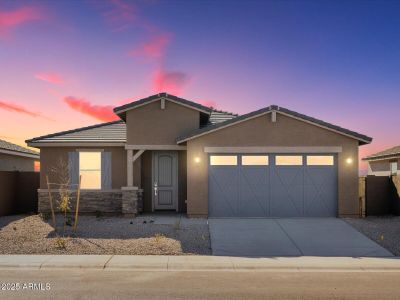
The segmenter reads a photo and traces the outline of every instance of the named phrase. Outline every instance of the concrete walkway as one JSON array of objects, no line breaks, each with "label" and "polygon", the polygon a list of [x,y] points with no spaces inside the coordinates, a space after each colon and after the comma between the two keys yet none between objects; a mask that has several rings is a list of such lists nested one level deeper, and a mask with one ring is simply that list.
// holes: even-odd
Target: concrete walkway
[{"label": "concrete walkway", "polygon": [[341,219],[335,218],[295,218],[263,219],[209,219],[209,225],[212,251],[213,255],[250,257],[299,256],[372,257],[390,257],[394,255],[359,232]]},{"label": "concrete walkway", "polygon": [[357,272],[372,271],[384,272],[388,271],[400,272],[400,258],[361,258],[339,257],[288,257],[266,258],[250,258],[207,256],[156,256],[92,255],[0,255],[0,269],[34,269],[38,270],[67,269],[116,270],[139,271],[289,271],[294,272],[313,271],[353,271]]}]

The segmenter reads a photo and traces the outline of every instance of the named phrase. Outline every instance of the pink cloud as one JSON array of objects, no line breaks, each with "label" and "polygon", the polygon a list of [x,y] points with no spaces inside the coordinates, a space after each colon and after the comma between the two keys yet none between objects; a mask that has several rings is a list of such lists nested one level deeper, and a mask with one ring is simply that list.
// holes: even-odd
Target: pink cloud
[{"label": "pink cloud", "polygon": [[102,121],[112,121],[118,119],[117,115],[114,114],[113,110],[113,106],[105,105],[107,106],[98,105],[94,105],[87,100],[74,97],[64,97],[64,102],[71,108],[77,111]]},{"label": "pink cloud", "polygon": [[0,35],[4,35],[8,33],[16,27],[22,24],[32,21],[43,19],[43,15],[41,11],[37,7],[29,6],[24,6],[19,8],[12,11],[0,11]]},{"label": "pink cloud", "polygon": [[21,106],[11,103],[3,101],[0,100],[0,109],[2,109],[10,112],[19,113],[31,116],[32,117],[41,117],[46,118],[41,113],[35,112]]},{"label": "pink cloud", "polygon": [[166,47],[167,47],[171,40],[171,34],[167,33],[163,33],[156,36],[152,37],[149,41],[142,44],[140,46],[129,53],[132,56],[143,56],[149,58],[155,59],[162,58],[165,56]]},{"label": "pink cloud", "polygon": [[64,80],[59,74],[53,73],[37,73],[39,74],[35,74],[35,78],[39,80],[45,81],[50,83],[58,85],[60,84],[64,84]]},{"label": "pink cloud", "polygon": [[153,92],[157,93],[162,92],[167,92],[174,95],[180,95],[185,87],[189,81],[189,76],[185,73],[178,71],[166,71],[159,69],[154,73],[153,80]]}]

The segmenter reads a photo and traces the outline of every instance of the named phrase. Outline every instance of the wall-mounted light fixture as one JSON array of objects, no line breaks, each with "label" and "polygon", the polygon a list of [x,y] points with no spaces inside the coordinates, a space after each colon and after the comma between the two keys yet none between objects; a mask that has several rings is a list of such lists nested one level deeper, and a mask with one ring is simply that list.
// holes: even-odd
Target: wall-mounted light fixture
[{"label": "wall-mounted light fixture", "polygon": [[200,163],[201,159],[200,161],[200,157],[195,157],[194,159],[195,163]]},{"label": "wall-mounted light fixture", "polygon": [[352,164],[353,163],[353,159],[351,158],[347,158],[346,161],[347,164]]}]

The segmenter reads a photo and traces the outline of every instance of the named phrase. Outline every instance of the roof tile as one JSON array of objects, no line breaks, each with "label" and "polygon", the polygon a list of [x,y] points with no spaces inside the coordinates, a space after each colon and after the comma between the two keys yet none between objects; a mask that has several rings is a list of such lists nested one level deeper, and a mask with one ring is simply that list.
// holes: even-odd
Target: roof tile
[{"label": "roof tile", "polygon": [[[81,128],[60,132],[38,137],[25,141],[32,144],[47,142],[113,142],[126,143],[126,124],[121,120],[119,121],[109,122]],[[236,114],[213,110],[210,117],[209,125],[215,124],[236,117]]]},{"label": "roof tile", "polygon": [[109,122],[81,128],[65,131],[47,135],[34,138],[26,141],[28,143],[57,142],[119,142],[123,143],[126,142],[126,126],[124,122],[120,120],[120,121]]},{"label": "roof tile", "polygon": [[370,160],[382,158],[399,157],[400,157],[400,145],[375,153],[364,158],[362,159],[365,160]]},{"label": "roof tile", "polygon": [[37,155],[39,158],[39,152],[34,151],[30,149],[24,147],[11,143],[4,140],[0,140],[0,149],[16,152],[21,153],[29,154],[33,155]]}]

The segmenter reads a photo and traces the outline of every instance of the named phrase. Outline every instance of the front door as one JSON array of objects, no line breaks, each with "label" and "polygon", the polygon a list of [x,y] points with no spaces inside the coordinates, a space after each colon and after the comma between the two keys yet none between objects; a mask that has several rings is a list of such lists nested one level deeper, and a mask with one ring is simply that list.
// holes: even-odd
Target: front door
[{"label": "front door", "polygon": [[152,187],[153,210],[178,210],[178,155],[176,151],[153,151],[153,172],[152,179],[153,189]]}]

